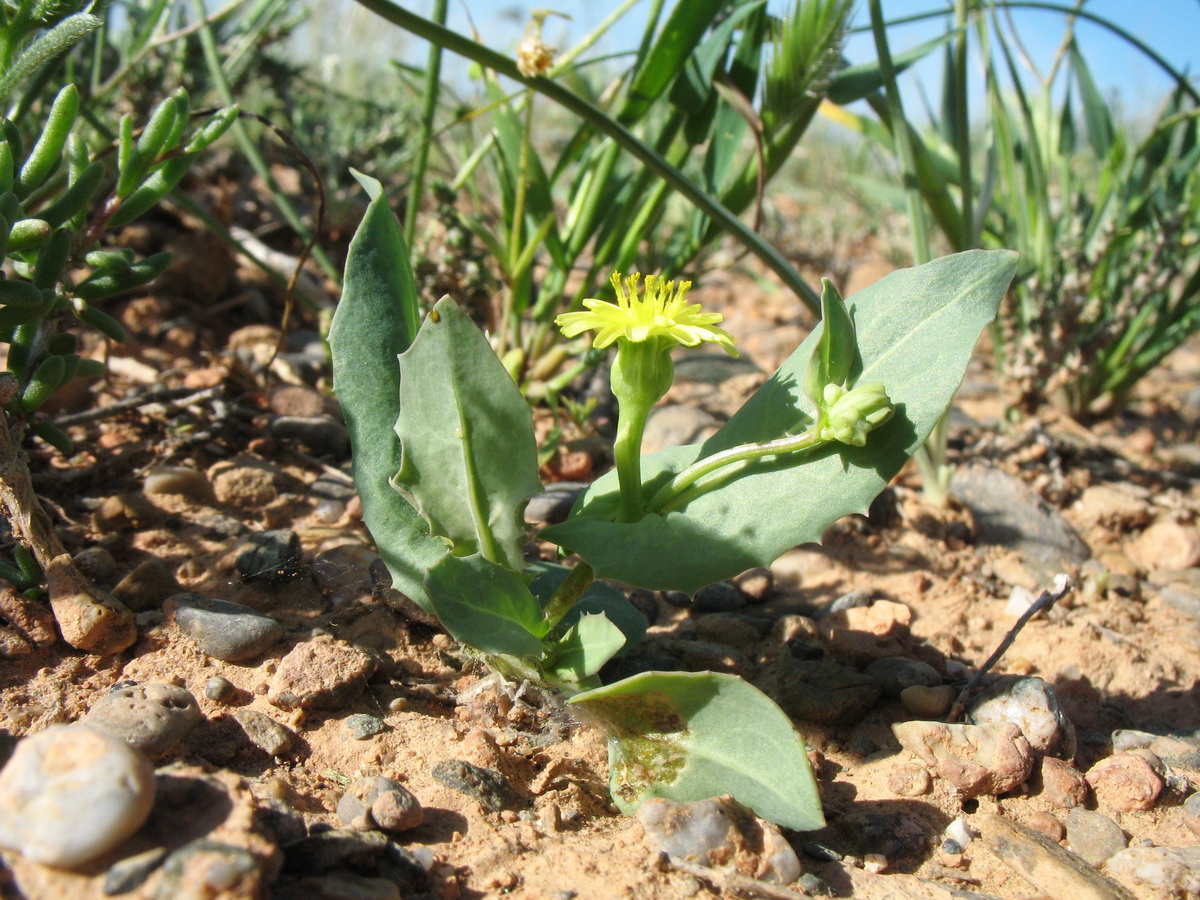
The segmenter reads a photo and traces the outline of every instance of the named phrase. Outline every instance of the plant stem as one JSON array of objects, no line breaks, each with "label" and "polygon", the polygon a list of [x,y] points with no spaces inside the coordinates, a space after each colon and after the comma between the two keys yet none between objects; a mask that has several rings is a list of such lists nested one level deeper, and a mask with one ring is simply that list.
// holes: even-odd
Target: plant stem
[{"label": "plant stem", "polygon": [[614,453],[620,489],[620,520],[624,522],[636,522],[643,517],[643,507],[641,493],[641,447],[644,431],[653,404],[627,402],[620,403],[617,431],[614,444]]},{"label": "plant stem", "polygon": [[543,608],[543,616],[552,631],[578,602],[594,581],[594,571],[586,561],[581,561],[570,572]]},{"label": "plant stem", "polygon": [[[430,146],[432,142],[433,122],[440,93],[440,70],[442,50],[440,45],[430,42],[428,54],[422,114],[405,217],[404,230],[406,242],[411,252],[415,242],[416,222],[423,190]],[[435,0],[431,19],[439,25],[444,25],[446,20],[448,0]]]},{"label": "plant stem", "polygon": [[739,445],[706,457],[687,467],[656,493],[649,505],[651,511],[660,513],[668,511],[697,495],[700,491],[686,493],[699,479],[722,468],[744,461],[789,453],[800,453],[809,452],[828,442],[817,438],[818,428],[814,427],[800,434],[757,443]]}]

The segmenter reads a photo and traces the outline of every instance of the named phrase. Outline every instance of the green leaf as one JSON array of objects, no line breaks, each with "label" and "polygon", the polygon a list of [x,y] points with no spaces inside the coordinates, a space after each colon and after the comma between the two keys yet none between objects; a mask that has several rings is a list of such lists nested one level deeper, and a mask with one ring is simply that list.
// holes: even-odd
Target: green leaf
[{"label": "green leaf", "polygon": [[541,615],[541,606],[517,574],[478,555],[463,558],[447,555],[430,569],[424,581],[424,592],[431,610],[455,638],[486,653],[523,657],[540,657],[543,649],[540,638],[546,634],[546,625]]},{"label": "green leaf", "polygon": [[576,695],[570,702],[589,711],[603,722],[609,734],[610,783],[613,799],[624,813],[632,814],[643,800],[656,796],[684,803],[729,794],[760,816],[782,826],[801,831],[817,829],[824,825],[817,788],[809,766],[805,744],[788,717],[763,693],[736,676],[712,673],[650,673],[637,675],[608,686]]},{"label": "green leaf", "polygon": [[[992,319],[1016,268],[1016,256],[1008,251],[970,251],[892,273],[847,301],[858,336],[862,381],[882,381],[897,410],[891,421],[871,433],[865,447],[831,446],[807,456],[774,457],[742,465],[724,483],[665,515],[651,514],[633,524],[613,522],[620,498],[615,473],[598,479],[578,503],[569,521],[542,531],[542,537],[577,552],[594,567],[597,575],[652,589],[694,590],[756,566],[768,565],[791,546],[820,539],[825,527],[845,514],[862,513],[923,442],[952,401],[982,328]],[[643,496],[649,499],[674,476],[699,458],[739,445],[773,439],[810,425],[816,410],[803,391],[806,369],[820,336],[813,334],[727,424],[703,445],[670,448],[642,458]]]},{"label": "green leaf", "polygon": [[[881,89],[885,83],[878,60],[839,69],[831,78],[826,95],[830,101],[839,105],[844,105],[863,99]],[[953,28],[905,52],[893,55],[892,60],[897,76],[938,48],[957,36],[964,28]]]},{"label": "green leaf", "polygon": [[[644,640],[648,625],[645,616],[633,606],[622,592],[602,582],[593,582],[572,609],[563,618],[560,623],[563,627],[574,625],[585,614],[603,614],[623,632],[625,642],[618,656]],[[571,570],[563,566],[543,561],[538,561],[528,566],[526,571],[536,573],[529,589],[544,606],[549,599],[563,582]]]},{"label": "green leaf", "polygon": [[584,614],[576,623],[569,628],[561,640],[555,645],[552,658],[546,669],[559,680],[578,683],[595,674],[622,649],[625,643],[625,637],[621,630],[603,614]]},{"label": "green leaf", "polygon": [[401,466],[401,448],[393,429],[399,412],[400,373],[397,358],[411,343],[417,331],[418,313],[417,292],[408,263],[409,253],[399,226],[386,203],[378,181],[361,178],[372,199],[349,248],[342,296],[333,318],[329,333],[335,389],[349,429],[353,448],[353,476],[363,507],[363,517],[393,578],[394,587],[428,610],[423,585],[426,571],[448,553],[444,543],[428,534],[428,527],[417,511],[389,483]]},{"label": "green leaf", "polygon": [[394,481],[429,523],[431,532],[449,540],[457,556],[482,553],[485,558],[519,572],[524,566],[525,525],[521,514],[526,500],[542,489],[538,474],[531,410],[479,328],[448,296],[439,301],[426,319],[411,347],[400,356],[400,409],[396,427],[402,447],[402,466]]}]

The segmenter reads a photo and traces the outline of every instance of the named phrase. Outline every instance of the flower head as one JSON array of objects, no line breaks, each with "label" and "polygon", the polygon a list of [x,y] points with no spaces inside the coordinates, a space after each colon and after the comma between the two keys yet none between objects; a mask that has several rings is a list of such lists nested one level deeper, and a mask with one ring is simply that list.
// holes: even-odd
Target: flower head
[{"label": "flower head", "polygon": [[634,273],[622,282],[621,273],[614,273],[610,279],[617,296],[616,304],[596,299],[584,299],[583,304],[588,311],[561,314],[554,320],[568,339],[589,330],[595,330],[594,348],[606,348],[619,339],[639,343],[659,338],[691,347],[706,341],[718,343],[732,356],[738,356],[732,336],[721,328],[712,327],[723,320],[722,314],[702,312],[701,304],[686,304],[686,295],[691,286],[691,281],[667,281],[656,275],[647,275],[644,293],[639,297],[640,273]]},{"label": "flower head", "polygon": [[849,390],[839,385],[829,384],[824,387],[824,423],[819,434],[820,439],[826,441],[837,441],[859,447],[865,446],[868,433],[890,420],[894,412],[894,407],[882,383],[877,381],[862,383]]}]

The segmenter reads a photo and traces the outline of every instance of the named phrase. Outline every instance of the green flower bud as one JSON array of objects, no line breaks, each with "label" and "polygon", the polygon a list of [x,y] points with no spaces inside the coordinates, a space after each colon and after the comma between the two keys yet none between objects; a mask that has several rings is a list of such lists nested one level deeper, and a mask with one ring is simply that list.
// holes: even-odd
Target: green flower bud
[{"label": "green flower bud", "polygon": [[821,426],[818,436],[823,441],[837,441],[854,446],[864,446],[869,432],[887,422],[893,416],[894,408],[882,382],[874,381],[860,384],[848,391],[843,387],[831,384],[825,386],[823,393],[824,407]]}]

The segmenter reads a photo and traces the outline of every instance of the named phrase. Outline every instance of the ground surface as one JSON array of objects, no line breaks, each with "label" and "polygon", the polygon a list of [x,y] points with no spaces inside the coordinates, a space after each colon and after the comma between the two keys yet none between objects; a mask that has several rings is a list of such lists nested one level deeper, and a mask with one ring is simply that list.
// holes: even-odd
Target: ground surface
[{"label": "ground surface", "polygon": [[[713,895],[799,896],[818,890],[863,897],[1066,896],[1017,873],[991,815],[1052,835],[1070,812],[1038,778],[1003,795],[963,796],[934,765],[901,748],[890,726],[920,717],[887,694],[832,721],[796,721],[812,750],[830,827],[819,833],[791,834],[807,878],[786,888],[755,885],[744,876],[670,864],[645,841],[641,826],[609,805],[604,740],[557,707],[494,679],[435,627],[420,621],[381,586],[346,477],[348,453],[324,415],[328,373],[317,356],[294,355],[262,372],[274,338],[270,312],[205,313],[215,300],[181,293],[128,300],[115,310],[132,330],[112,381],[65,405],[62,415],[166,387],[190,387],[186,395],[73,425],[79,453],[68,461],[34,449],[35,483],[71,552],[106,549],[94,577],[111,590],[146,560],[160,560],[178,584],[144,589],[137,642],[125,653],[99,658],[56,643],[0,663],[0,727],[10,740],[78,719],[118,682],[179,684],[196,697],[204,719],[155,764],[190,766],[178,773],[227,772],[228,809],[257,811],[253,828],[174,799],[178,830],[155,817],[129,844],[74,874],[49,870],[5,852],[14,896],[99,898],[110,866],[134,852],[204,835],[200,822],[258,854],[263,878],[280,897],[395,897],[379,848],[338,863],[313,863],[278,848],[324,828],[341,828],[336,805],[349,784],[364,775],[384,775],[406,784],[426,810],[423,825],[391,836],[430,871],[393,877],[405,897],[674,898]],[[1134,729],[1184,740],[1157,768],[1168,784],[1147,809],[1120,810],[1089,790],[1084,803],[1119,824],[1129,845],[1192,846],[1197,840],[1184,799],[1200,781],[1194,764],[1200,723],[1200,544],[1196,536],[1200,354],[1195,343],[1142,390],[1126,415],[1085,428],[1052,413],[1001,432],[999,401],[983,358],[966,380],[951,441],[954,461],[987,464],[1028,485],[1079,532],[1089,552],[1040,555],[957,504],[943,511],[924,502],[915,474],[905,474],[866,518],[847,519],[831,528],[823,545],[797,548],[775,564],[772,589],[721,613],[677,607],[652,597],[651,648],[684,666],[736,672],[773,691],[782,659],[823,660],[860,673],[878,655],[923,659],[955,687],[989,656],[1020,610],[1009,601],[1015,584],[1038,593],[1061,568],[1076,577],[1077,589],[1022,631],[994,671],[1046,679],[1076,731],[1075,768],[1082,773],[1113,753],[1113,731]],[[716,275],[705,288],[752,361],[715,386],[701,378],[680,384],[671,400],[721,417],[793,348],[809,327],[793,304],[741,277]],[[163,594],[180,590],[232,601],[266,612],[286,628],[280,641],[257,657],[231,664],[205,654],[161,608]],[[271,686],[287,653],[300,644],[358,647],[374,668],[362,691],[301,712],[274,704]],[[512,793],[496,812],[433,777],[447,759],[499,771]],[[294,530],[303,552],[276,581],[238,561],[250,535],[266,530]],[[291,745],[274,756],[253,742],[235,716],[254,709],[287,729]],[[188,466],[206,476],[187,493],[147,493],[147,476],[156,465]],[[874,618],[820,618],[829,604],[853,591],[864,591]],[[357,713],[383,720],[383,732],[356,740],[346,720]],[[181,283],[229,265],[197,252]],[[173,896],[239,896],[186,878]],[[959,817],[981,839],[946,845],[945,829]],[[1085,881],[1071,896],[1123,896],[1110,883]],[[1189,896],[1181,876],[1157,893],[1143,886],[1141,896]],[[165,896],[159,872],[127,896]],[[280,414],[310,419],[307,433],[278,428]],[[214,675],[234,686],[212,700]]]}]

